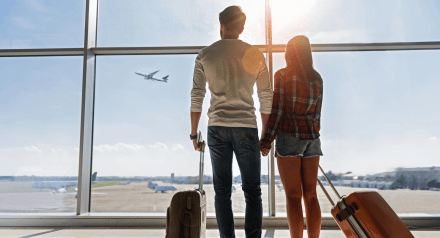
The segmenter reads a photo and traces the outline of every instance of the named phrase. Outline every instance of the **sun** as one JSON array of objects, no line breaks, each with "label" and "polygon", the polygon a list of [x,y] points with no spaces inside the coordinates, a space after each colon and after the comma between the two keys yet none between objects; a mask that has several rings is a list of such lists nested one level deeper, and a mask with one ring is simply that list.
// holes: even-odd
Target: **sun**
[{"label": "sun", "polygon": [[302,22],[307,19],[311,10],[314,6],[318,0],[270,0],[272,13],[272,18],[273,24],[276,24],[280,26],[283,26],[287,24],[292,24],[292,22]]}]

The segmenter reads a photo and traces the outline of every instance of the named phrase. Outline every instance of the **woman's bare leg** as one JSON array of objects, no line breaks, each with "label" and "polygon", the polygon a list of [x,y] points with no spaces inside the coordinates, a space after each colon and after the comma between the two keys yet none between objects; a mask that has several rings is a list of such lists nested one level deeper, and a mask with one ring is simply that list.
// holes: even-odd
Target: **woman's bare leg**
[{"label": "woman's bare leg", "polygon": [[302,187],[301,176],[301,157],[297,156],[293,157],[289,156],[283,157],[277,157],[278,167],[279,172],[285,191],[286,195],[286,199],[287,215],[290,232],[292,238],[303,238],[304,221],[301,201],[302,197],[302,192],[301,185]]},{"label": "woman's bare leg", "polygon": [[321,226],[321,213],[320,206],[318,201],[316,189],[317,185],[317,180],[319,160],[320,159],[319,155],[314,157],[302,158],[301,165],[302,183],[304,202],[306,213],[306,217],[307,233],[309,238],[319,238]]}]

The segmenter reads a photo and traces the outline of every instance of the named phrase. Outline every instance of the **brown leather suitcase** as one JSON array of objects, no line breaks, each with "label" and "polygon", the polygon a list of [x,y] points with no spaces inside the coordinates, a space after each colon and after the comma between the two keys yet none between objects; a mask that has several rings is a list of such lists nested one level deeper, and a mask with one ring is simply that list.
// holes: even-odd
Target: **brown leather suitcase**
[{"label": "brown leather suitcase", "polygon": [[201,147],[200,155],[199,178],[199,188],[197,189],[178,192],[172,197],[171,203],[167,210],[166,231],[166,238],[202,238],[206,237],[206,195],[203,189],[203,185],[204,153],[205,143],[202,139],[200,131],[198,137],[198,142]]},{"label": "brown leather suitcase", "polygon": [[415,238],[397,215],[379,193],[373,191],[357,192],[353,192],[346,197],[344,196],[341,197],[331,182],[327,177],[321,167],[319,166],[320,169],[327,181],[340,200],[335,204],[318,178],[318,182],[327,197],[333,206],[331,212],[336,221],[347,238]]}]

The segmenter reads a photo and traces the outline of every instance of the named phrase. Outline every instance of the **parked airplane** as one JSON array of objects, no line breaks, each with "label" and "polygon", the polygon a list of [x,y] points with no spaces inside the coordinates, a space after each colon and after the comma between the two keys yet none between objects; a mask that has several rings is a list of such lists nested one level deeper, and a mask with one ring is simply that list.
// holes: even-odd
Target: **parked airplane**
[{"label": "parked airplane", "polygon": [[173,192],[177,190],[177,188],[173,186],[157,186],[155,189],[155,193],[160,192],[164,193],[168,191],[173,191]]},{"label": "parked airplane", "polygon": [[284,186],[280,184],[279,183],[278,187],[280,190],[280,191],[284,190]]},{"label": "parked airplane", "polygon": [[167,83],[169,75],[166,76],[161,79],[154,78],[153,76],[158,72],[159,72],[159,70],[154,72],[153,72],[149,74],[146,74],[138,71],[134,73],[140,75],[144,77],[144,79],[149,80],[163,82]]},{"label": "parked airplane", "polygon": [[[67,189],[72,187],[75,188],[75,192],[77,189],[78,185],[78,181],[39,181],[32,184],[32,188],[42,189],[47,188],[51,189],[51,193],[63,193],[67,192]],[[92,184],[96,183],[97,172],[94,172],[92,176]]]},{"label": "parked airplane", "polygon": [[154,183],[150,181],[149,183],[148,181],[148,188],[153,189],[154,189],[159,185],[156,183]]}]

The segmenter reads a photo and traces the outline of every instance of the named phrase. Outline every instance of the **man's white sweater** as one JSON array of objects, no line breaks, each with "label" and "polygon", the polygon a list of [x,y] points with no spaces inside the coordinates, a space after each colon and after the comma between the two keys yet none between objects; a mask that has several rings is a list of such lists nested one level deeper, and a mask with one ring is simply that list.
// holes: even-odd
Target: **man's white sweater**
[{"label": "man's white sweater", "polygon": [[208,126],[242,127],[257,128],[257,126],[254,103],[252,96],[255,83],[257,84],[257,91],[260,102],[260,112],[269,115],[271,111],[273,91],[271,86],[268,72],[263,53],[256,48],[237,39],[222,39],[207,47],[201,50],[196,58],[193,82],[193,87],[191,93],[191,112],[201,112],[203,100],[206,92],[206,82],[211,93],[211,105],[208,112],[209,121]]}]

